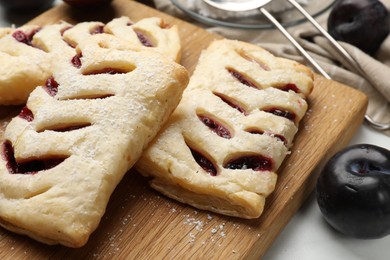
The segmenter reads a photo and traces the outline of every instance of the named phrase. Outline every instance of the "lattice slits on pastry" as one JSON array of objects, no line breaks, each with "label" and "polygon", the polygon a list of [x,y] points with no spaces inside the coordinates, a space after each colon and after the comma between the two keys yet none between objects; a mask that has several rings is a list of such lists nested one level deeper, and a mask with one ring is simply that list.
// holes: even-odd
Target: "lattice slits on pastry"
[{"label": "lattice slits on pastry", "polygon": [[[108,34],[113,35],[123,40],[125,46],[131,45],[140,46],[153,49],[179,62],[181,50],[180,42],[176,26],[168,26],[161,18],[147,18],[135,23],[131,21],[128,17],[120,17],[113,20],[106,24],[99,22],[85,22],[74,25],[64,22],[57,24],[42,26],[27,25],[16,29],[12,28],[4,28],[0,29],[0,62],[3,66],[2,73],[0,73],[0,105],[7,105],[24,104],[26,101],[30,92],[38,85],[43,85],[45,81],[54,71],[53,69],[59,61],[71,60],[77,65],[80,53],[76,54],[75,47],[83,41],[87,41],[99,34]],[[101,48],[107,47],[102,42]]]},{"label": "lattice slits on pastry", "polygon": [[[17,116],[8,124],[1,149],[0,162],[0,225],[12,231],[26,235],[48,244],[58,243],[72,247],[79,247],[85,244],[90,234],[95,230],[104,212],[111,194],[128,169],[135,163],[144,148],[155,135],[177,105],[188,80],[187,71],[171,59],[163,56],[154,51],[128,44],[123,40],[110,34],[95,34],[94,37],[88,37],[78,40],[69,35],[64,38],[69,42],[78,42],[73,54],[77,53],[77,63],[69,55],[66,60],[59,59],[54,68],[54,73],[48,77],[44,85],[36,88],[31,92],[26,105]],[[76,37],[83,37],[81,33]]]},{"label": "lattice slits on pastry", "polygon": [[263,210],[266,197],[274,190],[277,178],[276,172],[287,154],[292,144],[294,136],[298,130],[298,125],[307,110],[306,98],[313,88],[313,74],[307,67],[292,61],[275,57],[259,47],[236,41],[222,40],[213,42],[202,54],[197,67],[178,107],[170,118],[167,124],[136,164],[137,170],[144,175],[152,177],[151,186],[170,197],[193,206],[223,214],[245,218],[258,218]]}]

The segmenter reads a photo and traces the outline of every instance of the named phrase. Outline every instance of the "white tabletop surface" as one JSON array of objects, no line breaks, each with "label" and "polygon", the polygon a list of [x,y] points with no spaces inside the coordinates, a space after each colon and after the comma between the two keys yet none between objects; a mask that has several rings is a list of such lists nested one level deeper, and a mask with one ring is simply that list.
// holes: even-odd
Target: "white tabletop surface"
[{"label": "white tabletop surface", "polygon": [[[268,260],[360,260],[386,260],[390,259],[390,235],[384,238],[371,240],[362,240],[345,237],[332,229],[329,226],[324,220],[318,207],[313,193],[292,219],[275,241],[263,259]],[[390,150],[390,138],[363,125],[361,126],[351,142],[351,144],[364,143],[374,144]]]},{"label": "white tabletop surface", "polygon": [[[385,260],[390,259],[390,235],[384,238],[372,240],[360,240],[346,237],[332,230],[323,219],[313,193],[306,202],[294,216],[275,241],[263,259],[268,260],[336,260],[340,259],[345,260]],[[390,138],[364,125],[359,128],[350,144],[365,143],[374,144],[390,150]],[[0,5],[0,26],[21,25],[35,16],[37,14],[10,14],[4,11]],[[55,5],[63,1],[56,0]]]}]

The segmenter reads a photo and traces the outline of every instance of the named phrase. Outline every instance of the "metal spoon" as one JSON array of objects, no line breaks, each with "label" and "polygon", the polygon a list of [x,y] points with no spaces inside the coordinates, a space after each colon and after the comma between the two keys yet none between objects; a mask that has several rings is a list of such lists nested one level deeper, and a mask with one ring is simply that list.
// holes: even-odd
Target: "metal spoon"
[{"label": "metal spoon", "polygon": [[[273,15],[266,10],[263,6],[271,2],[273,0],[201,0],[209,5],[221,10],[237,12],[246,11],[257,9],[272,22],[275,26],[313,66],[317,71],[327,79],[332,79],[322,68],[306,51],[277,20]],[[286,0],[305,16],[330,42],[355,70],[371,84],[363,69],[360,68],[349,53],[308,13],[306,11],[301,5],[294,0]],[[390,129],[390,123],[382,123],[374,121],[367,113],[365,116],[367,123],[377,130],[386,130]]]},{"label": "metal spoon", "polygon": [[267,4],[273,0],[205,0],[203,1],[216,8],[227,11],[231,11],[235,12],[246,11],[257,9]]},{"label": "metal spoon", "polygon": [[257,9],[270,20],[289,41],[297,48],[300,52],[312,65],[318,72],[322,74],[325,78],[330,79],[330,77],[320,66],[302,47],[272,15],[267,10],[261,7],[271,2],[273,0],[202,0],[206,3],[218,9],[235,12],[246,11]]}]

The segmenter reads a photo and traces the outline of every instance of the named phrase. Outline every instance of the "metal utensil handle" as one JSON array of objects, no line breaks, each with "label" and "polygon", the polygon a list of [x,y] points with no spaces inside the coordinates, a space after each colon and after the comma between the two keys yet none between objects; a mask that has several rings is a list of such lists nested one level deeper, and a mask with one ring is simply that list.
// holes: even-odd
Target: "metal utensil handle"
[{"label": "metal utensil handle", "polygon": [[331,78],[323,69],[307,52],[291,35],[279,22],[278,20],[273,17],[273,15],[263,8],[259,8],[262,14],[266,16],[277,28],[297,49],[313,66],[313,67],[327,79],[331,79]]},{"label": "metal utensil handle", "polygon": [[315,26],[320,33],[329,40],[339,53],[346,59],[350,66],[351,66],[357,70],[362,74],[365,74],[361,67],[357,65],[357,64],[350,54],[326,31],[306,10],[297,2],[294,0],[286,0],[292,5],[300,12],[301,12],[312,25]]},{"label": "metal utensil handle", "polygon": [[[363,69],[359,66],[348,52],[318,23],[301,5],[294,0],[286,0],[291,4],[300,12],[301,12],[312,25],[317,28],[317,29],[323,36],[329,40],[329,41],[339,53],[341,55],[344,57],[351,67],[355,68],[362,77],[372,85],[374,85],[368,78],[365,73]],[[365,117],[366,121],[374,128],[378,130],[386,130],[390,129],[390,123],[381,123],[374,120],[368,115],[366,113]]]},{"label": "metal utensil handle", "polygon": [[[360,66],[356,63],[352,57],[332,36],[299,4],[294,0],[287,0],[291,4],[299,11],[317,28],[323,36],[327,38],[330,42],[336,49],[347,61],[351,67],[358,71],[360,75],[366,79],[371,85],[373,85],[367,77],[365,73]],[[327,79],[332,79],[323,69],[303,48],[291,35],[267,10],[263,8],[258,8],[277,28],[297,49],[313,66],[317,71]],[[386,130],[390,129],[390,123],[383,123],[373,120],[370,116],[366,114],[365,119],[368,124],[375,129],[380,130]]]}]

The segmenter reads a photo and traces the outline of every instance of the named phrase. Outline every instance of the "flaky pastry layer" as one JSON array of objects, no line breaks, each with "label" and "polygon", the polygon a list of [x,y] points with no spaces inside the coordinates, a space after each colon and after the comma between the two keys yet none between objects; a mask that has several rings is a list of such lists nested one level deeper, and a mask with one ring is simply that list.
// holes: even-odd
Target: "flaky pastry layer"
[{"label": "flaky pastry layer", "polygon": [[[103,33],[83,38],[82,34],[71,35],[70,29],[64,33],[64,38],[71,37],[66,41],[75,44],[76,62],[59,58],[51,69],[54,73],[46,75],[46,83],[42,86],[34,88],[20,114],[11,121],[5,130],[0,159],[0,225],[14,232],[21,233],[48,244],[61,244],[71,247],[81,247],[86,243],[90,235],[97,227],[104,213],[111,194],[119,182],[140,156],[142,151],[157,133],[177,105],[188,82],[188,75],[186,70],[171,59],[152,50],[131,45],[127,41],[113,35]],[[65,47],[63,55],[73,56]],[[90,24],[84,24],[87,30]]]},{"label": "flaky pastry layer", "polygon": [[151,186],[164,194],[181,202],[200,208],[227,215],[245,218],[256,218],[260,216],[264,208],[266,197],[274,190],[277,179],[276,171],[282,163],[293,143],[293,139],[298,130],[298,126],[308,107],[305,99],[313,89],[313,75],[310,69],[293,61],[276,57],[259,47],[243,42],[228,40],[214,41],[202,54],[194,73],[179,105],[163,129],[137,162],[136,167],[140,173],[151,178]]},{"label": "flaky pastry layer", "polygon": [[32,90],[37,86],[43,85],[48,77],[54,73],[54,68],[59,61],[64,62],[70,62],[77,53],[75,47],[83,41],[95,38],[100,34],[107,34],[115,36],[123,40],[126,45],[132,45],[144,48],[152,49],[176,61],[180,61],[181,49],[177,26],[168,26],[161,18],[153,17],[144,19],[134,23],[127,16],[114,19],[106,24],[99,22],[85,22],[74,25],[64,22],[44,26],[28,25],[17,28],[0,28],[0,62],[3,66],[0,75],[0,105],[17,105],[24,104]]}]

